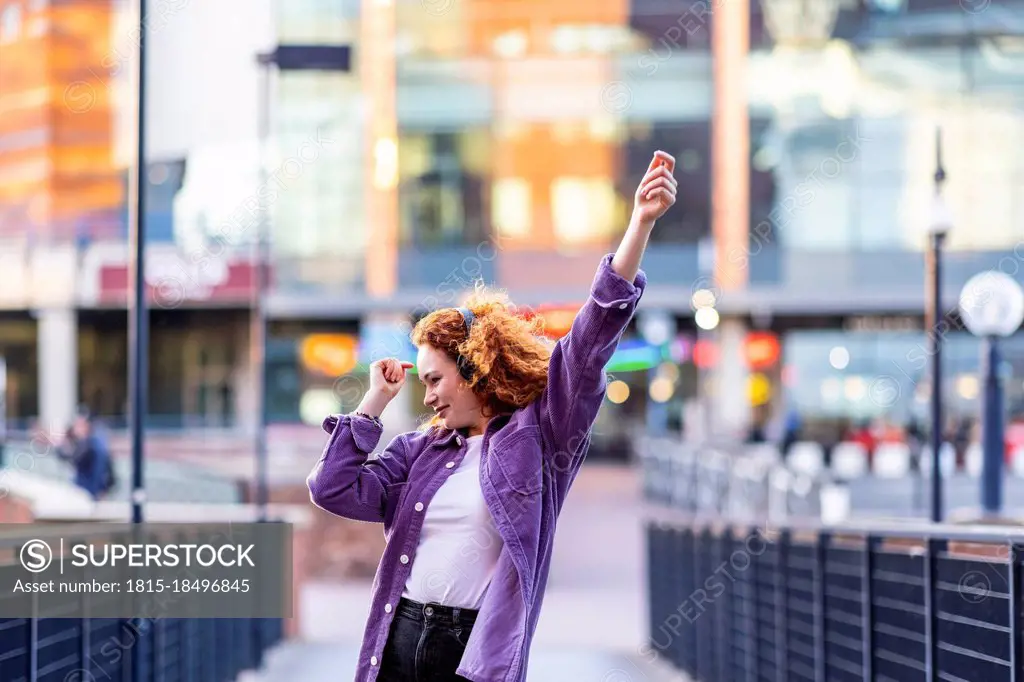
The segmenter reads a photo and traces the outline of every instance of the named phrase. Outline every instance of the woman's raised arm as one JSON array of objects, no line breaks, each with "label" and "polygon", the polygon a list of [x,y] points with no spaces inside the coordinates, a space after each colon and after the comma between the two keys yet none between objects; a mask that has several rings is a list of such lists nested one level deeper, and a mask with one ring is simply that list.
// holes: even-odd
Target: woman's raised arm
[{"label": "woman's raised arm", "polygon": [[605,256],[600,263],[588,299],[576,316],[568,334],[557,343],[550,360],[548,383],[538,402],[541,423],[546,437],[555,447],[557,464],[575,474],[581,453],[604,397],[606,385],[605,367],[610,360],[627,325],[634,314],[646,284],[646,277],[639,267],[654,223],[674,204],[677,184],[672,174],[674,160],[669,154],[658,151],[636,193],[632,218],[617,252]]},{"label": "woman's raised arm", "polygon": [[638,273],[641,261],[656,220],[662,216],[675,202],[677,182],[673,176],[675,160],[665,152],[657,151],[635,195],[634,210],[627,230],[612,260],[612,269],[625,280],[632,281]]}]

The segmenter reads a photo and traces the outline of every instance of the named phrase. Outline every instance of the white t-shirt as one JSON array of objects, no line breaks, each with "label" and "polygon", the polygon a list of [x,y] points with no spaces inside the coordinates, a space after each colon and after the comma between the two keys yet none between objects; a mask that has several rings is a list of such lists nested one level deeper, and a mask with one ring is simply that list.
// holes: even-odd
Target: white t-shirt
[{"label": "white t-shirt", "polygon": [[480,482],[480,456],[483,435],[467,438],[467,454],[441,486],[426,509],[419,544],[403,596],[422,603],[434,602],[447,606],[478,609],[494,571],[502,543],[484,499]]}]

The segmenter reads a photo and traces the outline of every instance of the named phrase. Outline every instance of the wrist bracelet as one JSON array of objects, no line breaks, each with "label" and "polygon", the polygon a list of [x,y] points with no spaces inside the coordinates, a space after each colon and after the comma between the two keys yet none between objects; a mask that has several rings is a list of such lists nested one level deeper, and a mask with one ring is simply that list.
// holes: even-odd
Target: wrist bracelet
[{"label": "wrist bracelet", "polygon": [[375,424],[382,427],[383,425],[379,417],[372,416],[362,412],[356,411],[355,410],[354,415],[372,420]]}]

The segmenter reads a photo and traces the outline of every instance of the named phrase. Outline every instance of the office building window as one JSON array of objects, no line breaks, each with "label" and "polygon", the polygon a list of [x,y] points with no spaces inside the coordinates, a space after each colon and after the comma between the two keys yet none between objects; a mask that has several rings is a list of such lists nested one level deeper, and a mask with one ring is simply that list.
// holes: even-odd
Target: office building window
[{"label": "office building window", "polygon": [[278,13],[278,41],[283,42],[315,42],[333,43],[349,40],[351,35],[358,31],[357,22],[359,17],[360,5],[359,0],[289,0],[277,3]]},{"label": "office building window", "polygon": [[712,18],[709,9],[713,3],[688,0],[680,3],[668,2],[648,2],[644,0],[632,0],[629,21],[630,28],[649,45],[647,52],[642,58],[643,66],[668,59],[673,53],[683,51],[710,52],[710,23]]},{"label": "office building window", "polygon": [[411,132],[400,135],[399,144],[400,185],[399,190],[401,239],[404,244],[428,247],[479,243],[489,234],[490,210],[487,195],[489,191],[483,150],[490,140],[484,131],[459,132]]},{"label": "office building window", "polygon": [[623,156],[624,170],[619,187],[620,193],[631,207],[635,191],[647,170],[651,160],[652,150],[663,149],[676,158],[675,176],[678,181],[676,205],[659,222],[659,227],[651,235],[652,242],[697,243],[711,234],[711,184],[710,123],[706,119],[702,121],[640,124],[636,124],[630,129]]},{"label": "office building window", "polygon": [[264,200],[271,207],[272,253],[285,259],[349,258],[353,263],[361,259],[367,242],[364,196],[363,132],[355,104],[360,96],[358,79],[352,74],[313,72],[281,74],[277,79],[278,97],[274,107],[273,159],[268,164],[269,179]]},{"label": "office building window", "polygon": [[[752,222],[763,220],[766,213],[785,247],[813,251],[919,250],[924,244],[932,194],[936,125],[944,129],[944,162],[949,176],[944,190],[957,227],[951,232],[948,245],[951,250],[1001,250],[1015,246],[1024,220],[1024,161],[1015,151],[1024,140],[1024,59],[1020,39],[1012,34],[976,36],[977,17],[953,2],[927,0],[806,3],[763,0],[755,4],[750,61],[749,98],[752,123]],[[1024,2],[1000,4],[1000,20],[989,29],[1024,21]],[[798,43],[801,50],[779,50],[778,46]],[[949,35],[965,38],[959,44]]]},{"label": "office building window", "polygon": [[525,178],[517,177],[499,179],[494,184],[492,205],[493,209],[492,221],[495,229],[502,237],[525,238],[529,236],[532,228],[532,213],[531,188],[530,184]]},{"label": "office building window", "polygon": [[12,42],[18,38],[21,30],[22,18],[22,13],[19,5],[13,4],[7,6],[0,11],[0,43]]},{"label": "office building window", "polygon": [[613,183],[605,178],[562,177],[555,179],[551,186],[552,204],[552,217],[555,236],[558,242],[564,245],[591,243],[596,240],[605,240],[610,238],[614,231],[621,228],[617,221],[616,196]]}]

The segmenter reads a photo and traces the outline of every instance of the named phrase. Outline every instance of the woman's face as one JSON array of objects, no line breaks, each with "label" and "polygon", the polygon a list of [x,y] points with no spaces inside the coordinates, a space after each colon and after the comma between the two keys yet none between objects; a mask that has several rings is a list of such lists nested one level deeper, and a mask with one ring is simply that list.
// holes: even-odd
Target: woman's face
[{"label": "woman's face", "polygon": [[425,386],[424,405],[434,411],[443,421],[446,428],[455,429],[467,427],[477,424],[481,418],[482,408],[481,401],[461,377],[456,362],[443,352],[425,344],[418,349],[417,366],[420,380]]}]

